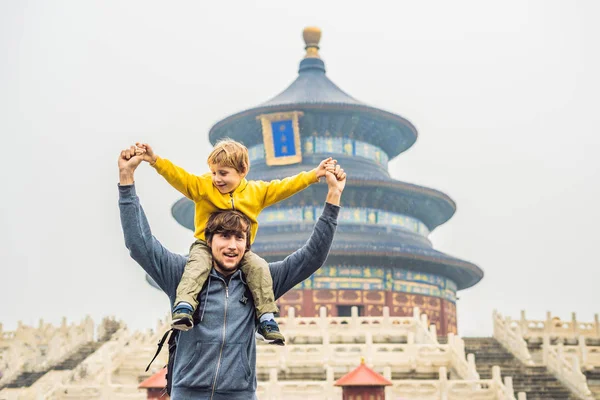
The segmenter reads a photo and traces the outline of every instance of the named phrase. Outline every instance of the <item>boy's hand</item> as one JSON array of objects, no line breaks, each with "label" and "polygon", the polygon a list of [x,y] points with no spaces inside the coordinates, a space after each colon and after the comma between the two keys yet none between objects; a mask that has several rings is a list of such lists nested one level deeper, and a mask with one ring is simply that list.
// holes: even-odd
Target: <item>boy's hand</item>
[{"label": "boy's hand", "polygon": [[146,143],[141,143],[137,142],[136,145],[137,149],[136,150],[136,156],[141,156],[143,161],[149,162],[151,166],[156,163],[158,157],[154,152],[150,145]]},{"label": "boy's hand", "polygon": [[335,168],[337,162],[338,161],[331,158],[333,157],[330,157],[326,159],[320,162],[320,163],[315,169],[316,175],[318,179],[319,179],[325,176],[327,171],[328,171],[332,172]]}]

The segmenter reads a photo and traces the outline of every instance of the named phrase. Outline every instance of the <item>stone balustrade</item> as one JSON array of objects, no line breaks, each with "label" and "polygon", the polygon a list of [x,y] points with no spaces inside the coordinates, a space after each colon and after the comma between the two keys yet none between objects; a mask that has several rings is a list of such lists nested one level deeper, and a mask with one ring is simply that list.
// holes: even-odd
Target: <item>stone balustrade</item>
[{"label": "stone balustrade", "polygon": [[464,342],[461,338],[456,336],[451,332],[448,336],[448,345],[450,356],[450,364],[454,369],[460,378],[470,380],[479,380],[480,377],[476,370],[475,355],[471,354],[466,355]]},{"label": "stone balustrade", "polygon": [[283,347],[262,344],[257,347],[257,370],[259,374],[265,375],[269,370],[274,368],[283,371],[293,370],[298,374],[306,373],[325,374],[325,367],[330,366],[338,376],[349,372],[357,366],[362,357],[377,370],[381,370],[385,367],[390,367],[394,373],[403,373],[412,372],[425,373],[438,371],[440,367],[446,367],[454,370],[459,378],[479,380],[479,376],[476,371],[474,356],[465,357],[464,342],[460,338],[452,336],[448,344],[420,344],[414,343],[414,333],[408,333],[408,344],[373,343],[371,332],[365,332],[365,343],[341,343],[332,344],[327,342],[328,335],[322,344],[315,344],[287,345]]},{"label": "stone balustrade", "polygon": [[362,357],[366,359],[367,363],[375,365],[379,369],[389,365],[395,372],[408,372],[412,371],[423,372],[437,371],[440,366],[451,366],[451,357],[448,345],[408,344],[373,344],[369,339],[367,344],[349,344],[287,345],[283,347],[278,347],[266,345],[257,346],[257,367],[261,372],[274,368],[285,370],[293,369],[297,371],[301,369],[312,369],[319,368],[323,369],[327,365],[331,366],[337,372],[345,374],[359,365]]},{"label": "stone balustrade", "polygon": [[419,315],[419,309],[415,307],[413,317],[389,317],[389,309],[385,306],[382,317],[359,317],[356,306],[352,308],[351,317],[328,317],[325,308],[321,307],[319,317],[297,318],[291,308],[288,317],[278,320],[281,328],[288,338],[289,344],[284,347],[265,346],[257,346],[257,367],[260,375],[265,376],[270,368],[276,368],[282,371],[295,371],[295,375],[305,373],[310,376],[323,376],[325,372],[324,366],[328,365],[332,367],[337,375],[348,372],[360,363],[361,356],[381,370],[388,365],[395,372],[435,372],[441,367],[452,369],[462,379],[480,379],[475,368],[474,356],[466,357],[463,340],[451,334],[447,345],[440,345],[437,340],[437,336],[434,325],[428,326],[427,315]]},{"label": "stone balustrade", "polygon": [[166,331],[170,329],[170,315],[159,321],[155,330],[148,330],[144,332],[135,332],[130,335],[127,340],[127,346],[119,350],[111,359],[113,373],[111,382],[115,384],[131,384],[138,383],[140,377],[145,375],[149,376],[163,368],[166,364],[168,359],[168,348],[166,342],[160,354],[150,367],[147,373],[145,369],[155,353],[157,348],[157,344]]},{"label": "stone balustrade", "polygon": [[[105,343],[95,352],[85,359],[73,371],[51,371],[29,388],[15,389],[11,390],[6,389],[1,394],[11,400],[11,393],[18,393],[17,399],[77,399],[81,398],[100,399],[145,399],[145,392],[137,389],[140,375],[156,350],[156,344],[165,331],[170,329],[170,321],[166,318],[158,322],[156,331],[149,330],[145,332],[129,332],[127,328],[123,326]],[[157,371],[165,364],[168,352],[164,351],[156,362],[153,372]],[[98,329],[98,337],[103,335],[103,329]]]},{"label": "stone balustrade", "polygon": [[0,386],[10,381],[23,371],[32,372],[45,370],[68,357],[82,345],[93,340],[94,336],[94,323],[88,315],[81,323],[68,325],[64,317],[60,326],[54,326],[41,320],[37,327],[26,326],[20,322],[14,332],[2,332],[0,343],[0,370],[2,374],[0,381]]},{"label": "stone balustrade", "polygon": [[581,366],[582,370],[591,369],[595,367],[600,367],[600,346],[590,346],[586,344],[586,339],[583,335],[578,338],[577,344],[566,344],[561,341],[553,345],[549,338],[544,342],[544,346],[549,346],[564,354],[568,358],[576,358]]},{"label": "stone balustrade", "polygon": [[114,360],[119,357],[119,354],[129,343],[130,334],[127,327],[123,326],[116,332],[115,332],[110,340],[102,344],[98,349],[79,364],[71,373],[69,380],[70,383],[83,382],[94,382],[109,381],[113,370]]},{"label": "stone balustrade", "polygon": [[102,346],[83,361],[73,371],[61,371],[60,375],[53,371],[43,377],[29,388],[20,389],[17,399],[38,399],[42,398],[63,399],[78,399],[82,398],[99,399],[142,399],[146,397],[137,388],[137,380],[127,385],[113,384],[111,380],[114,369],[115,361],[128,345],[132,335],[128,331],[126,327],[122,327],[112,336],[111,340],[105,342]]},{"label": "stone balustrade", "polygon": [[[386,309],[382,317],[359,317],[354,309],[350,317],[327,317],[324,307],[317,318],[297,318],[292,314],[279,320],[284,332],[294,342],[282,347],[259,344],[257,348],[257,368],[260,375],[269,377],[268,381],[259,383],[259,395],[261,399],[285,398],[338,399],[339,389],[333,386],[333,377],[345,374],[360,364],[361,357],[395,384],[388,389],[390,398],[408,397],[412,399],[514,399],[510,378],[501,379],[499,373],[490,380],[479,380],[472,354],[466,355],[463,339],[449,334],[447,345],[438,343],[434,326],[428,326],[428,320],[415,309],[412,317],[390,317]],[[71,371],[59,374],[52,371],[29,388],[22,389],[18,398],[53,398],[57,399],[90,398],[132,399],[143,398],[137,388],[139,378],[156,349],[156,344],[165,331],[169,329],[169,319],[158,322],[155,331],[129,332],[125,326],[118,330],[111,339]],[[306,380],[278,379],[278,374],[284,375],[292,370],[301,377],[303,369],[321,371],[322,380]],[[439,380],[391,380],[392,373],[440,373]],[[152,369],[156,371],[166,363],[167,352],[166,347]],[[447,379],[450,369],[458,379]],[[2,393],[8,400],[10,390],[6,389]]]},{"label": "stone balustrade", "polygon": [[[512,380],[506,377],[504,383],[501,379],[500,368],[494,367],[493,379],[485,380],[448,380],[446,367],[439,368],[439,380],[393,380],[391,368],[385,367],[382,375],[392,382],[392,386],[386,388],[386,398],[393,399],[432,400],[463,400],[467,398],[475,400],[516,400],[512,388]],[[342,389],[334,386],[334,372],[332,366],[326,366],[326,380],[298,381],[278,380],[278,371],[272,368],[269,372],[269,380],[258,383],[257,395],[262,400],[284,399],[289,400],[336,400],[342,397]],[[525,393],[519,393],[518,400],[526,400]]]},{"label": "stone balustrade", "polygon": [[[46,391],[36,385],[36,388],[22,389],[5,389],[0,392],[2,396],[2,400],[72,400],[91,399],[104,400],[108,399],[113,400],[143,400],[147,399],[147,395],[145,391],[137,388],[137,385],[127,385],[109,384],[99,383],[101,384],[71,385],[53,385],[51,389]],[[56,390],[56,386],[60,386],[60,390]]]},{"label": "stone balustrade", "polygon": [[521,330],[520,324],[514,324],[512,320],[508,317],[504,318],[500,313],[495,310],[493,312],[493,335],[495,339],[518,359],[526,365],[534,365],[532,357],[528,349],[527,344],[523,337]]},{"label": "stone balustrade", "polygon": [[600,339],[600,321],[599,314],[594,314],[594,321],[590,322],[585,322],[577,321],[576,313],[572,313],[570,321],[564,321],[557,317],[553,317],[551,312],[547,312],[545,320],[527,320],[525,311],[521,311],[521,315],[520,320],[511,321],[511,324],[519,326],[523,337],[527,339],[532,338],[542,338],[547,335],[551,338],[559,338],[576,339],[580,337],[589,338]]},{"label": "stone balustrade", "polygon": [[566,357],[564,352],[562,342],[557,346],[550,346],[550,338],[547,334],[544,338],[543,351],[543,363],[556,377],[559,380],[581,399],[590,400],[594,400],[594,397],[589,389],[585,375],[581,371],[578,357]]},{"label": "stone balustrade", "polygon": [[351,317],[335,317],[327,316],[326,308],[322,307],[318,317],[295,317],[294,309],[290,308],[286,317],[277,320],[289,343],[298,344],[313,344],[326,342],[331,343],[365,343],[365,336],[367,332],[371,333],[375,342],[406,343],[411,332],[414,336],[416,343],[438,344],[435,325],[429,325],[426,314],[420,315],[419,308],[414,308],[412,317],[390,317],[388,307],[383,307],[383,315],[379,317],[359,317],[357,307],[351,308]]},{"label": "stone balustrade", "polygon": [[[526,320],[524,311],[521,312],[521,321],[512,321],[509,317],[503,318],[498,312],[494,311],[494,337],[516,357],[527,365],[534,365],[525,339],[537,339],[542,333],[543,341],[542,349],[543,355],[542,364],[562,383],[581,399],[594,399],[588,386],[586,378],[581,369],[581,363],[585,357],[589,357],[585,343],[586,338],[597,338],[598,315],[594,324],[577,322],[575,312],[570,323],[562,323],[552,318],[550,313],[547,314],[547,321]],[[573,350],[574,345],[570,347],[570,353],[565,352],[564,342],[559,341],[558,345],[551,345],[551,338],[559,338],[567,340],[576,338],[575,333],[579,333],[579,350]],[[592,359],[596,361],[596,351]]]}]

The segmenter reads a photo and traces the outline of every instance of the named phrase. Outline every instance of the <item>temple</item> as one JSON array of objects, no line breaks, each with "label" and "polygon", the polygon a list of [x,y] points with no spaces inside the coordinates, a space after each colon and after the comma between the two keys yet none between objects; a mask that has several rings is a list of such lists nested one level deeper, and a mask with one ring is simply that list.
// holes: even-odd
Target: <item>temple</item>
[{"label": "temple", "polygon": [[[326,265],[304,282],[279,300],[282,317],[293,307],[297,316],[317,316],[321,306],[332,316],[349,316],[351,307],[356,306],[360,316],[381,316],[384,305],[388,307],[392,316],[408,316],[416,306],[426,313],[441,335],[457,331],[456,300],[458,291],[473,286],[483,278],[483,272],[478,266],[435,250],[427,236],[437,227],[449,220],[456,210],[456,205],[447,195],[437,190],[392,179],[388,171],[388,162],[410,148],[417,139],[417,129],[405,117],[364,104],[344,92],[327,77],[324,63],[319,54],[320,29],[307,27],[304,31],[306,55],[300,62],[298,76],[287,89],[264,103],[232,115],[216,123],[209,132],[211,144],[227,137],[244,143],[249,149],[251,164],[249,179],[266,180],[278,179],[314,168],[322,159],[331,156],[337,159],[350,176],[343,197],[343,209],[339,219],[338,232]],[[263,211],[259,219],[260,229],[252,250],[270,261],[283,258],[304,244],[320,212],[327,186],[323,183],[312,186],[289,199]],[[193,230],[193,204],[184,197],[173,206],[172,214],[181,225]]]}]

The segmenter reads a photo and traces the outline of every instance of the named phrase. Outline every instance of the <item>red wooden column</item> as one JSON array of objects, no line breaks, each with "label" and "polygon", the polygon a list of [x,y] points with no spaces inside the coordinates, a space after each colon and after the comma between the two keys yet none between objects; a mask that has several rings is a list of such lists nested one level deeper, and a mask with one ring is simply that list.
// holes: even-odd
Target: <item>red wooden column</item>
[{"label": "red wooden column", "polygon": [[167,383],[166,378],[167,368],[165,367],[158,372],[148,378],[141,383],[137,388],[143,389],[147,389],[147,399],[154,399],[167,400],[171,398],[166,392],[166,385]]},{"label": "red wooden column", "polygon": [[342,387],[343,400],[385,400],[385,386],[389,386],[393,383],[364,364],[364,357],[357,368],[340,378],[334,385]]}]

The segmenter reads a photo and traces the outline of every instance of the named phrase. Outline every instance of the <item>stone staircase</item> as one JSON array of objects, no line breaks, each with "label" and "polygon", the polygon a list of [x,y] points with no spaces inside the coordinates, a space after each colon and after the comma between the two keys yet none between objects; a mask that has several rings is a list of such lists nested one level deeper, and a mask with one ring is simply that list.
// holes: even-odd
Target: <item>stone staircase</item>
[{"label": "stone staircase", "polygon": [[75,353],[60,363],[50,369],[57,370],[72,370],[77,367],[80,363],[97,350],[104,342],[89,342],[85,344]]},{"label": "stone staircase", "polygon": [[4,388],[16,388],[29,387],[44,375],[51,370],[72,370],[84,360],[93,353],[103,344],[109,340],[115,332],[119,329],[120,325],[115,321],[109,321],[105,334],[95,342],[88,342],[79,347],[79,349],[70,356],[61,362],[51,367],[39,372],[23,372],[17,376],[17,377],[0,388],[0,390]]},{"label": "stone staircase", "polygon": [[583,371],[586,376],[589,388],[592,393],[596,399],[600,400],[600,368],[596,366],[593,370]]},{"label": "stone staircase", "polygon": [[54,366],[38,372],[23,372],[10,382],[6,384],[6,388],[14,388],[29,387],[45,374],[51,370],[70,370],[74,368],[82,361],[99,348],[102,342],[88,342],[80,347],[75,353],[60,363]]},{"label": "stone staircase", "polygon": [[466,354],[471,353],[475,354],[476,366],[479,374],[482,379],[491,379],[492,369],[493,365],[498,365],[501,369],[502,377],[511,376],[513,380],[514,393],[526,392],[528,400],[577,400],[578,398],[570,392],[570,390],[564,386],[543,366],[526,366],[513,356],[509,351],[505,349],[493,338],[464,338]]},{"label": "stone staircase", "polygon": [[[589,389],[597,400],[600,400],[600,368],[597,367],[589,371],[584,370],[582,371],[586,377]],[[528,349],[535,363],[542,363],[543,359],[543,340],[540,338],[535,338],[531,339],[526,339]],[[586,346],[600,346],[600,339],[586,338]],[[553,338],[550,344],[556,344],[563,339],[557,338]],[[575,341],[570,344],[577,344],[577,342]]]},{"label": "stone staircase", "polygon": [[48,371],[44,371],[40,372],[23,372],[15,378],[15,379],[8,383],[3,387],[10,388],[29,387],[45,374]]}]

